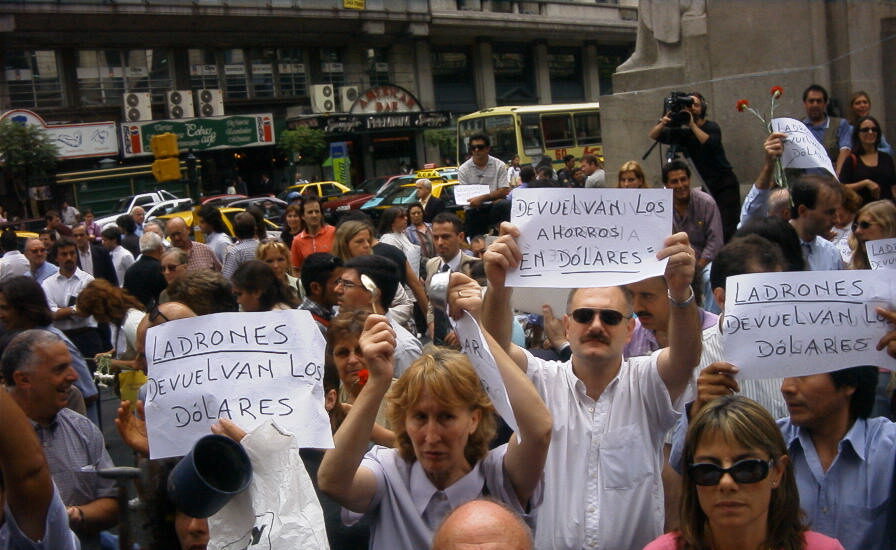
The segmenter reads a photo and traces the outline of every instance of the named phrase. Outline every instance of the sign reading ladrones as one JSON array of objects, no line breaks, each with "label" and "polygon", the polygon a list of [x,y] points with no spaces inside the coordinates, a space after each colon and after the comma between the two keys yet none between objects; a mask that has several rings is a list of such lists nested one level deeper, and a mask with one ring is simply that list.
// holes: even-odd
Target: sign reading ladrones
[{"label": "sign reading ladrones", "polygon": [[896,361],[883,351],[876,351],[877,342],[892,328],[876,311],[877,306],[892,309],[896,280],[886,270],[844,270],[753,274],[728,277],[726,284],[725,312],[722,326],[725,360],[739,367],[742,378],[766,378],[807,375],[858,366],[871,365],[891,369],[896,368]]},{"label": "sign reading ladrones", "polygon": [[512,194],[511,220],[521,232],[518,242],[523,256],[519,268],[508,273],[507,286],[573,288],[620,285],[664,274],[666,260],[658,261],[655,255],[662,249],[664,240],[672,233],[672,191],[665,189],[515,189]]},{"label": "sign reading ladrones", "polygon": [[323,375],[324,341],[308,311],[285,310],[261,313],[224,313],[172,321],[149,329],[146,344],[148,376],[145,406],[151,455],[152,459],[184,455],[218,418],[228,418],[247,431],[269,420],[294,433],[301,447],[332,448],[329,419],[324,408]]},{"label": "sign reading ladrones", "polygon": [[867,253],[871,269],[896,269],[896,238],[890,238],[871,241],[865,243]]},{"label": "sign reading ladrones", "polygon": [[151,154],[150,142],[153,135],[171,132],[177,135],[180,151],[192,150],[197,151],[271,145],[275,144],[275,140],[272,114],[263,114],[200,118],[181,120],[173,120],[138,122],[121,124],[122,149],[126,157],[131,157]]}]

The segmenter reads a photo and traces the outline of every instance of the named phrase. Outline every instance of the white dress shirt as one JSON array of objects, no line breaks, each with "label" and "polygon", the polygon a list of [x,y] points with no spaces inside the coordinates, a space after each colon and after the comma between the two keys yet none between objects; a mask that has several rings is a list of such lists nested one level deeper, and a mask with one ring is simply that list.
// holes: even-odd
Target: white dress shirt
[{"label": "white dress shirt", "polygon": [[573,373],[571,362],[543,361],[526,352],[528,359],[527,373],[551,412],[555,424],[545,467],[545,500],[539,511],[535,534],[536,548],[557,550],[570,549],[640,549],[663,532],[664,510],[661,474],[663,463],[662,447],[665,433],[674,426],[679,415],[657,370],[658,351],[651,355],[624,360],[618,374],[607,386],[596,401],[588,397],[584,383]]},{"label": "white dress shirt", "polygon": [[0,260],[0,283],[14,277],[26,275],[30,270],[30,264],[27,258],[18,250],[13,250],[5,253]]},{"label": "white dress shirt", "polygon": [[119,245],[110,252],[120,287],[123,287],[125,273],[127,270],[135,261],[132,253],[120,245]]},{"label": "white dress shirt", "polygon": [[[60,271],[44,280],[42,286],[47,297],[48,306],[54,312],[61,308],[69,307],[70,299],[77,296],[85,286],[94,280],[93,276],[77,267],[71,277],[65,277]],[[74,315],[69,318],[54,321],[53,325],[60,330],[64,331],[89,327],[97,327],[96,323],[92,316],[86,318]]]},{"label": "white dress shirt", "polygon": [[87,273],[93,275],[94,271],[92,256],[92,251],[90,246],[88,244],[86,251],[87,252],[83,251],[79,248],[77,248],[77,252],[79,256],[80,268]]}]

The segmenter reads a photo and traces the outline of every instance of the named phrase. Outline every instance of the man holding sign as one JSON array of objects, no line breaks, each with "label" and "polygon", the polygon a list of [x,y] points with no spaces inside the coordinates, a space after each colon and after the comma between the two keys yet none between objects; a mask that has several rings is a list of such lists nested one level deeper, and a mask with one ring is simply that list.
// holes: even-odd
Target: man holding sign
[{"label": "man holding sign", "polygon": [[483,325],[534,383],[556,421],[545,469],[545,495],[536,532],[536,547],[558,549],[605,548],[641,548],[663,531],[664,516],[661,478],[663,437],[678,418],[679,401],[699,360],[701,348],[696,306],[690,284],[695,272],[695,256],[685,233],[678,233],[668,238],[655,258],[666,261],[665,274],[672,311],[669,320],[669,347],[650,356],[623,360],[622,350],[634,329],[631,295],[623,286],[575,289],[569,295],[564,323],[573,358],[566,363],[542,361],[511,343],[511,290],[504,285],[509,272],[517,269],[522,259],[516,226],[503,224],[501,237],[489,247],[484,257],[489,286],[482,312]]},{"label": "man holding sign", "polygon": [[468,144],[471,157],[460,166],[458,170],[459,185],[489,185],[489,193],[469,198],[469,206],[466,211],[467,235],[473,235],[484,234],[496,222],[497,216],[506,216],[507,204],[505,199],[510,191],[507,175],[507,166],[499,159],[490,155],[491,148],[489,135],[481,133],[470,136]]}]

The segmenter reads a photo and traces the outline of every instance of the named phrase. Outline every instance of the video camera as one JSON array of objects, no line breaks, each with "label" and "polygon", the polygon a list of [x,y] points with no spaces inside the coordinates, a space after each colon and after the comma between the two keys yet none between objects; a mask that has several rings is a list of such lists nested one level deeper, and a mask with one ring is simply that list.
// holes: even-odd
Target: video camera
[{"label": "video camera", "polygon": [[691,118],[691,114],[687,109],[694,105],[694,99],[690,94],[682,92],[672,91],[669,96],[664,99],[664,114],[668,115],[671,119],[670,126],[680,126],[689,125]]}]

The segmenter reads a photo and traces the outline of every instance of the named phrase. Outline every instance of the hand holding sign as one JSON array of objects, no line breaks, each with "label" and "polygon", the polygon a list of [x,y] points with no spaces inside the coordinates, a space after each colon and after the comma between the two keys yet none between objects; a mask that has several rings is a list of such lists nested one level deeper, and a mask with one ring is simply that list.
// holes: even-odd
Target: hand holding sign
[{"label": "hand holding sign", "polygon": [[671,298],[678,302],[685,302],[691,294],[690,286],[695,274],[695,254],[693,249],[690,245],[687,233],[679,232],[667,238],[663,243],[664,247],[656,256],[658,260],[668,259],[664,274]]},{"label": "hand holding sign", "polygon": [[487,249],[483,256],[484,266],[489,288],[502,289],[506,286],[507,273],[519,267],[522,256],[517,240],[520,236],[520,229],[515,225],[508,222],[502,222],[500,229],[500,236]]}]

